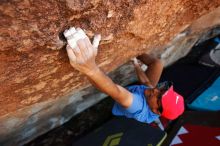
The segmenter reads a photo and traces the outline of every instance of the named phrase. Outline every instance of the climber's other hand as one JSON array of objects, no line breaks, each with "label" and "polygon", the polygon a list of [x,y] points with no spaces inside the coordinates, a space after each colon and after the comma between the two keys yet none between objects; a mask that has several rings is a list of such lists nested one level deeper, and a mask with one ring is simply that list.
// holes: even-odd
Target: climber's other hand
[{"label": "climber's other hand", "polygon": [[136,66],[142,66],[144,64],[142,62],[135,57],[136,58],[132,58],[131,60],[135,67]]}]

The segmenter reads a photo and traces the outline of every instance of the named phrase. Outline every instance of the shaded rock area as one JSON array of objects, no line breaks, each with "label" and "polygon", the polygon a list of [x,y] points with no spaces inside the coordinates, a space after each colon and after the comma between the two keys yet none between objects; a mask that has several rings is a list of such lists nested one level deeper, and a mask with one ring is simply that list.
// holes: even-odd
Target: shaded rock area
[{"label": "shaded rock area", "polygon": [[[0,145],[20,145],[45,132],[57,126],[62,124],[76,114],[104,98],[106,95],[99,93],[96,89],[92,88],[85,77],[70,67],[64,47],[66,43],[62,35],[63,31],[70,26],[76,26],[84,29],[91,39],[95,33],[101,33],[102,39],[97,58],[97,64],[107,73],[113,71],[111,76],[119,84],[126,85],[135,81],[133,69],[130,64],[125,64],[130,58],[145,52],[153,54],[163,59],[167,66],[187,54],[194,44],[202,39],[206,39],[205,35],[213,29],[218,30],[220,23],[220,1],[218,0],[179,0],[165,1],[159,0],[155,1],[151,0],[122,0],[118,1],[96,0],[50,0],[46,1],[38,0],[20,0],[16,1],[8,0],[2,0],[0,6],[0,46],[0,113]],[[213,31],[212,37],[220,32],[218,31]]]}]

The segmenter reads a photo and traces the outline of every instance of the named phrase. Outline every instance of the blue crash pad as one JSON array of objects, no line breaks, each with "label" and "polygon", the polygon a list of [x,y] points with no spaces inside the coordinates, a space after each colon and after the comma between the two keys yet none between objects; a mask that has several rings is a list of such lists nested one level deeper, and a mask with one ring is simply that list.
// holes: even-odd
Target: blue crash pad
[{"label": "blue crash pad", "polygon": [[213,111],[219,111],[220,109],[220,75],[209,88],[208,88],[202,93],[190,104],[188,104],[188,107],[192,109],[198,110]]}]

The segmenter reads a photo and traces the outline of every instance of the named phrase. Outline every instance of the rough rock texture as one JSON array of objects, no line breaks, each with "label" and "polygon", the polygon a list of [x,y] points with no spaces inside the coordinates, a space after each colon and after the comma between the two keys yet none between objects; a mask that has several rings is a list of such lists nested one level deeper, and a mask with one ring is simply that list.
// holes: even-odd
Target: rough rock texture
[{"label": "rough rock texture", "polygon": [[[97,62],[102,69],[107,72],[112,71],[133,57],[144,52],[152,53],[164,59],[165,64],[169,64],[186,54],[194,44],[200,40],[211,28],[217,28],[220,24],[220,0],[180,0],[122,0],[118,1],[114,0],[110,1],[106,0],[49,0],[45,1],[41,0],[2,0],[0,6],[0,46],[0,130],[0,144],[4,145],[21,144],[42,133],[62,123],[67,120],[76,113],[103,98],[105,95],[98,93],[97,101],[93,94],[94,89],[87,88],[89,85],[85,77],[70,66],[64,49],[65,43],[61,32],[70,26],[77,26],[83,28],[91,38],[96,33],[101,33],[103,37],[98,53]],[[113,74],[114,78],[125,85],[133,81],[131,67],[125,65]],[[77,104],[80,99],[82,102],[81,107]],[[119,74],[126,74],[125,78]],[[213,35],[220,32],[216,31]]]}]

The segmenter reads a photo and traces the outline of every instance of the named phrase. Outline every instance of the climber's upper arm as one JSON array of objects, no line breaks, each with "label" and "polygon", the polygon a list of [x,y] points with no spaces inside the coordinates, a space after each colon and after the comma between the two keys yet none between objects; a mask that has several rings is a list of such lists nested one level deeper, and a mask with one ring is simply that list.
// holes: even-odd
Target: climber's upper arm
[{"label": "climber's upper arm", "polygon": [[126,89],[123,87],[119,85],[115,85],[118,87],[119,91],[118,96],[114,98],[115,97],[111,97],[122,106],[125,108],[127,108],[131,106],[133,100],[133,96],[131,92],[130,92]]}]

